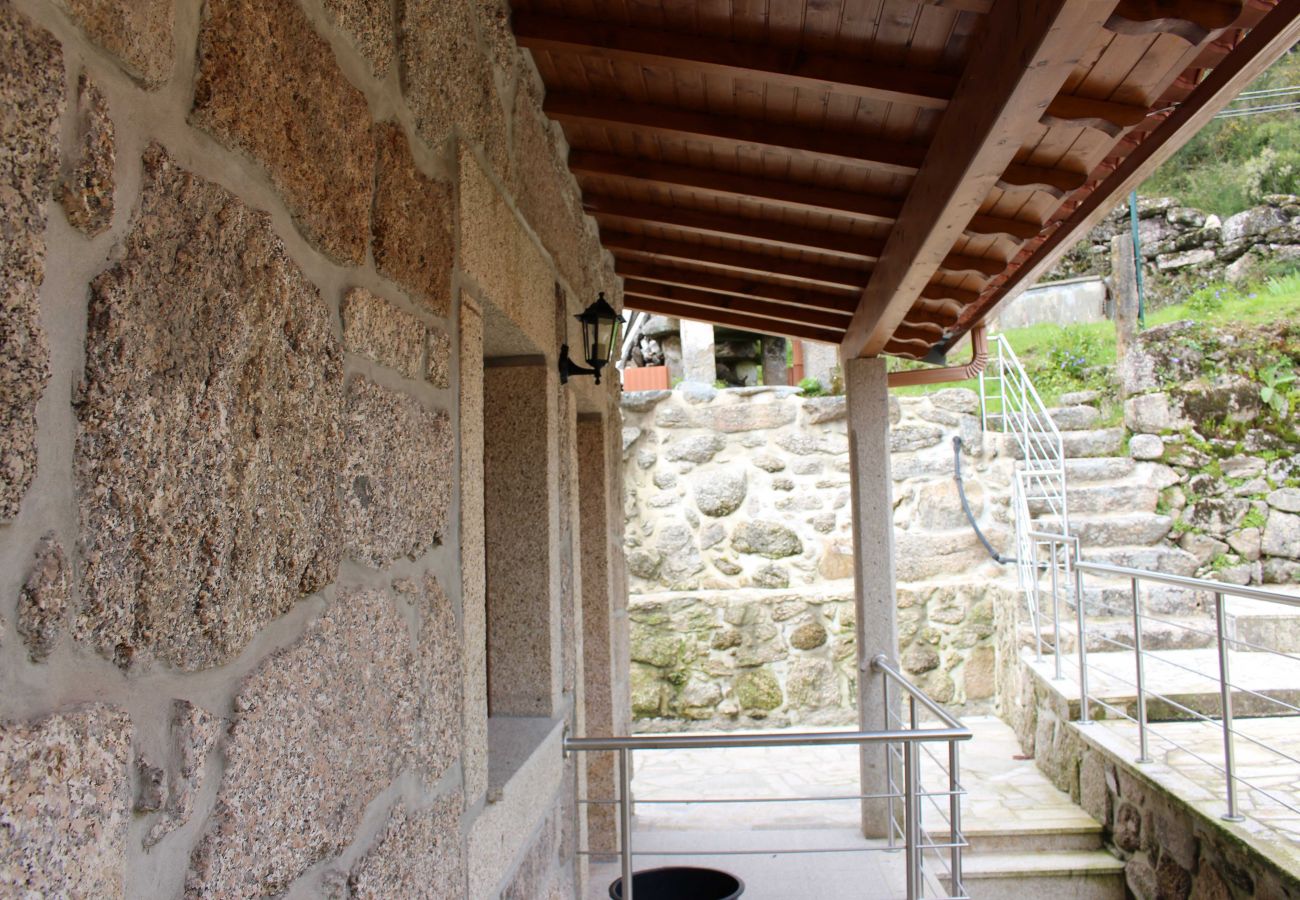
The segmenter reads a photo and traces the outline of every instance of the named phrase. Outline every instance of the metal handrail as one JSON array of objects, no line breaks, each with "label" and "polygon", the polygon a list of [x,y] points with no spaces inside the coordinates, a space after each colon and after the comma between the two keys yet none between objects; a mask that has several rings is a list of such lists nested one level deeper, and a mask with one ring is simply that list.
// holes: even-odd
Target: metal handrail
[{"label": "metal handrail", "polygon": [[[958,742],[970,740],[974,734],[943,707],[910,682],[884,654],[879,654],[861,667],[881,673],[886,697],[886,725],[889,717],[889,683],[909,694],[911,728],[822,732],[774,732],[717,735],[661,734],[585,737],[562,736],[562,748],[566,757],[573,752],[615,752],[618,756],[619,796],[614,800],[579,800],[585,804],[617,804],[619,808],[619,850],[624,898],[634,900],[632,828],[631,757],[632,750],[665,750],[833,746],[885,744],[887,754],[901,747],[905,771],[903,791],[894,790],[891,770],[889,793],[877,795],[859,794],[860,799],[884,799],[890,801],[891,847],[895,822],[892,805],[897,798],[904,802],[903,830],[907,872],[907,898],[913,900],[924,895],[923,852],[944,849],[950,851],[947,876],[951,898],[963,898],[961,853],[966,844],[960,826],[960,799],[964,792],[960,786]],[[948,789],[933,795],[921,789],[919,747],[932,741],[948,744]],[[921,798],[941,795],[949,799],[947,843],[929,842],[921,823]],[[939,721],[941,727],[920,727],[917,709],[922,708]],[[792,852],[845,852],[838,849],[812,850],[805,848]],[[654,855],[707,855],[700,851]],[[739,800],[680,801],[671,802],[743,802]],[[821,797],[807,800],[844,799]]]},{"label": "metal handrail", "polygon": [[[1238,802],[1237,787],[1239,782],[1272,798],[1270,793],[1252,785],[1236,774],[1235,737],[1229,652],[1229,644],[1238,642],[1228,636],[1227,617],[1227,598],[1236,597],[1270,602],[1289,607],[1300,607],[1300,598],[1265,589],[1233,585],[1213,580],[1158,572],[1132,567],[1080,560],[1078,539],[1059,535],[1035,534],[1045,540],[1069,540],[1076,576],[1074,597],[1078,620],[1076,640],[1079,660],[1080,724],[1091,722],[1087,671],[1083,576],[1087,574],[1129,579],[1134,633],[1132,646],[1111,640],[1116,647],[1133,651],[1135,660],[1136,722],[1138,729],[1139,753],[1136,763],[1151,763],[1146,703],[1150,695],[1171,702],[1147,689],[1144,661],[1148,653],[1143,646],[1143,619],[1140,584],[1146,581],[1213,594],[1215,623],[1213,635],[1217,652],[1218,672],[1196,672],[1218,681],[1221,714],[1218,718],[1223,738],[1223,772],[1227,810],[1221,818],[1233,822],[1243,821]],[[1195,718],[1213,725],[1214,716],[1197,713]],[[1057,675],[1059,679],[1061,654],[1058,640],[1056,649]],[[1097,698],[1096,703],[1106,709],[1116,709],[1110,704]],[[1281,750],[1265,747],[1271,751],[1288,758]],[[1115,710],[1127,718],[1133,719],[1121,710]],[[1262,742],[1247,738],[1262,747]]]}]

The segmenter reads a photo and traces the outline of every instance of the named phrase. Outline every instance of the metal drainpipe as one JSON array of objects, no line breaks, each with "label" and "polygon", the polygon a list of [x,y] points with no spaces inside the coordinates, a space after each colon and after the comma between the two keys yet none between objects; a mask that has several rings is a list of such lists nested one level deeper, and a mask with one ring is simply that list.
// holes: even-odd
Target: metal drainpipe
[{"label": "metal drainpipe", "polygon": [[965,365],[913,370],[890,373],[887,377],[887,385],[891,388],[896,387],[934,384],[967,380],[978,376],[986,368],[988,361],[988,344],[985,323],[981,321],[971,330],[972,348],[972,360]]}]

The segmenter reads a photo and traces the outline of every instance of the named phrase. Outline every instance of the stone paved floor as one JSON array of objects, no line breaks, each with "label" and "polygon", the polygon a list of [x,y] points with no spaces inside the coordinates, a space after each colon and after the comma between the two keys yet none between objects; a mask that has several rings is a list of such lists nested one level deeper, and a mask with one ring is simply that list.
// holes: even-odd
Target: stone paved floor
[{"label": "stone paved floor", "polygon": [[[688,798],[795,797],[841,797],[858,794],[858,752],[848,747],[752,748],[732,750],[640,751],[635,754],[633,794],[637,801],[633,846],[658,851],[829,847],[876,851],[782,856],[680,857],[637,857],[638,868],[670,864],[714,865],[739,874],[748,884],[744,899],[843,897],[847,885],[863,886],[849,896],[896,897],[904,893],[901,853],[885,852],[882,842],[868,842],[857,835],[858,803],[857,799],[753,804],[653,804],[644,801]],[[1020,749],[1010,729],[997,718],[966,719],[976,736],[962,748],[963,783],[968,792],[962,804],[964,830],[972,837],[982,833],[1096,828],[1095,822],[1045,779],[1031,760],[1019,759]],[[589,898],[606,897],[605,888],[617,874],[617,866],[593,866]],[[925,787],[942,790],[945,778],[928,758],[922,765]],[[927,826],[941,833],[947,828],[932,807],[925,814]]]},{"label": "stone paved floor", "polygon": [[[1239,811],[1249,819],[1243,826],[1258,835],[1291,845],[1294,854],[1300,859],[1300,719],[1293,717],[1239,719],[1233,724],[1238,734],[1235,744],[1236,772],[1249,785],[1238,785]],[[1163,722],[1150,725],[1149,749],[1154,762],[1147,771],[1154,775],[1162,769],[1179,776],[1178,793],[1219,815],[1226,810],[1223,769],[1224,749],[1221,727],[1202,722]],[[1128,757],[1137,757],[1138,733],[1136,724],[1124,721],[1108,721],[1097,723],[1126,746]]]}]

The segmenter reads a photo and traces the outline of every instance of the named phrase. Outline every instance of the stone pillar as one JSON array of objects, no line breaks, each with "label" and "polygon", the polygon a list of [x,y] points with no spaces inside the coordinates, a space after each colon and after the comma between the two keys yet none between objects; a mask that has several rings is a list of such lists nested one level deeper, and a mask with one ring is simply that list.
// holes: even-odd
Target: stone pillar
[{"label": "stone pillar", "polygon": [[764,386],[783,386],[787,384],[788,374],[786,357],[787,351],[787,343],[785,339],[780,337],[763,337],[762,342],[762,378]]},{"label": "stone pillar", "polygon": [[1113,316],[1116,325],[1117,363],[1122,397],[1154,388],[1155,384],[1152,374],[1152,364],[1142,350],[1138,337],[1138,323],[1139,303],[1136,266],[1141,264],[1136,260],[1131,236],[1127,228],[1123,232],[1112,238],[1110,244],[1112,271],[1110,286],[1112,294]]},{"label": "stone pillar", "polygon": [[[865,730],[883,730],[889,727],[882,695],[883,676],[871,672],[870,660],[881,652],[894,661],[897,656],[893,510],[892,506],[889,443],[890,426],[886,364],[883,358],[848,360],[845,365],[849,422],[852,510],[853,514],[856,627],[859,667],[859,724]],[[888,790],[887,756],[883,745],[865,746],[861,755],[861,786],[863,794],[882,794]],[[863,800],[862,825],[865,837],[877,838],[889,835],[889,807],[885,800]]]},{"label": "stone pillar", "polygon": [[833,371],[840,365],[838,348],[833,345],[817,342],[805,341],[803,345],[804,361],[804,378],[814,377],[827,389],[831,388]]},{"label": "stone pillar", "polygon": [[[584,687],[584,735],[605,737],[623,733],[616,684],[626,682],[626,672],[616,669],[615,602],[619,594],[612,580],[610,532],[609,464],[604,415],[593,413],[579,417],[577,440],[583,636],[582,680]],[[616,852],[618,847],[617,808],[610,806],[586,806],[589,848],[594,851]],[[611,798],[618,794],[612,753],[585,754],[587,795],[594,798]]]},{"label": "stone pillar", "polygon": [[713,325],[689,320],[682,320],[680,333],[684,368],[684,380],[691,382],[713,385],[717,378],[714,338],[714,330]]}]

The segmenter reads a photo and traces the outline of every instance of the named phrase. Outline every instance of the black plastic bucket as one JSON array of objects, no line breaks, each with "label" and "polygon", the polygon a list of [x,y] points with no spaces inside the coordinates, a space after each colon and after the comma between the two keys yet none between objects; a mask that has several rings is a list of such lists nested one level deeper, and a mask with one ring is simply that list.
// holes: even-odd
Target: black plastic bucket
[{"label": "black plastic bucket", "polygon": [[[664,867],[635,872],[633,876],[634,900],[736,900],[744,892],[744,882],[735,876],[715,869],[688,867]],[[623,886],[621,876],[610,885],[609,894],[612,900],[623,900]]]}]

